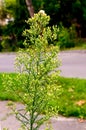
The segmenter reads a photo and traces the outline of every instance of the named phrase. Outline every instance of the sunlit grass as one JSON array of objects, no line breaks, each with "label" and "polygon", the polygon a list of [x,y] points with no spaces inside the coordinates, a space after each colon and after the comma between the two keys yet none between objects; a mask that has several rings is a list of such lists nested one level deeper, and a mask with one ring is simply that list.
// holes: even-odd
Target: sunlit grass
[{"label": "sunlit grass", "polygon": [[86,79],[69,78],[66,78],[60,77],[59,79],[59,83],[62,85],[63,91],[61,95],[60,94],[60,99],[58,103],[58,104],[60,108],[59,113],[65,116],[74,116],[84,118],[86,118]]},{"label": "sunlit grass", "polygon": [[[57,102],[51,102],[50,100],[50,105],[51,103],[54,105],[52,106],[57,108],[59,105],[59,114],[66,116],[73,116],[82,118],[86,118],[86,79],[70,78],[59,77],[57,82],[58,84],[56,85],[61,85],[62,87],[61,86],[62,91],[59,97],[60,97],[58,101],[58,104],[55,103]],[[0,100],[6,100],[19,101],[19,100],[15,95],[14,97],[14,93],[15,92],[11,93],[8,91],[6,91],[2,83],[2,72],[0,75]],[[7,75],[11,75],[9,76],[13,77],[17,76],[17,74],[13,74],[14,73],[10,74]],[[17,83],[16,81],[16,85],[17,87]]]}]

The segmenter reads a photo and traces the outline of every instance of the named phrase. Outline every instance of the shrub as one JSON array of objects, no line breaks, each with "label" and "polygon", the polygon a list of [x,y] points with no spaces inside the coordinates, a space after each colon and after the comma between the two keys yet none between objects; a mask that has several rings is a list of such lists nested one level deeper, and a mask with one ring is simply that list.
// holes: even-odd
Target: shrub
[{"label": "shrub", "polygon": [[73,26],[72,25],[69,29],[62,26],[59,27],[58,38],[58,43],[61,49],[62,48],[70,48],[75,46],[75,44],[76,32]]},{"label": "shrub", "polygon": [[16,45],[14,40],[9,36],[3,36],[2,39],[1,44],[2,50],[0,51],[15,51],[16,49]]},{"label": "shrub", "polygon": [[[57,69],[57,73],[55,69],[60,65],[60,63],[58,59],[58,47],[56,47],[52,45],[48,46],[48,42],[50,39],[53,43],[53,40],[57,38],[57,34],[56,32],[57,28],[53,26],[52,29],[48,25],[50,18],[50,17],[45,14],[44,11],[40,11],[37,15],[36,13],[33,18],[28,19],[27,24],[31,25],[30,26],[30,28],[25,30],[23,33],[23,34],[26,38],[24,42],[24,44],[26,48],[18,52],[16,60],[16,66],[19,73],[16,79],[15,78],[11,79],[9,76],[6,80],[5,78],[4,84],[6,88],[12,91],[13,90],[14,92],[21,100],[25,105],[25,112],[23,113],[20,111],[16,111],[17,118],[21,121],[24,126],[23,129],[34,130],[38,130],[41,125],[55,113],[57,114],[58,108],[53,107],[53,103],[55,100],[57,104],[58,100],[59,88],[60,87],[57,83],[57,80],[59,75],[59,71]],[[19,82],[17,84],[17,91],[15,88],[15,82]],[[49,102],[51,99],[51,103]],[[8,87],[9,85],[9,89]],[[29,112],[29,116],[28,114]]]}]

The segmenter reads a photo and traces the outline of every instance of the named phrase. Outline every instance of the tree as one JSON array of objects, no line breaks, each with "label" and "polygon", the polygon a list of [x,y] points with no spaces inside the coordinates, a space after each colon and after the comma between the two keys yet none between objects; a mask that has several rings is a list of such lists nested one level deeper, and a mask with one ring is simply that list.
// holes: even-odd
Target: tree
[{"label": "tree", "polygon": [[34,16],[34,8],[32,2],[32,0],[26,0],[26,4],[31,18],[32,17]]},{"label": "tree", "polygon": [[[62,23],[63,25],[63,26],[68,28],[73,25],[75,24],[75,27],[78,34],[78,36],[85,37],[86,37],[86,23],[85,25],[86,21],[86,0],[82,1],[84,0],[57,0],[59,1],[52,0],[48,1],[50,0],[32,0],[34,8],[34,9],[36,12],[40,9],[44,9],[47,14],[50,15],[51,19],[50,23],[51,25],[56,24],[60,25],[58,24]],[[80,33],[81,31],[81,35]]]},{"label": "tree", "polygon": [[26,28],[27,24],[26,25],[25,20],[27,20],[29,16],[29,15],[25,1],[25,0],[20,1],[22,0],[7,0],[5,1],[6,9],[7,11],[11,18],[12,16],[14,19],[14,21],[13,22],[9,22],[9,24],[5,26],[5,28],[3,30],[3,35],[13,37],[15,37],[16,41],[17,42],[12,44],[15,44],[16,49],[17,48],[22,47],[20,48],[24,47],[23,42],[24,39],[22,35],[23,30]]},{"label": "tree", "polygon": [[60,25],[61,22],[63,26],[69,29],[72,26],[74,26],[76,30],[78,35],[76,36],[81,37],[86,37],[86,18],[86,0],[57,0],[59,1],[53,0],[20,0],[5,0],[6,6],[5,5],[6,12],[2,14],[6,14],[7,16],[7,13],[14,17],[15,21],[7,26],[5,31],[3,28],[5,36],[6,35],[15,34],[17,43],[16,45],[21,46],[19,47],[24,47],[22,43],[23,43],[24,38],[22,36],[22,32],[27,26],[25,22],[28,18],[29,17],[33,17],[34,15],[35,12],[36,14],[39,10],[43,9],[49,16],[50,14],[51,20],[49,22],[50,26],[55,25]]}]

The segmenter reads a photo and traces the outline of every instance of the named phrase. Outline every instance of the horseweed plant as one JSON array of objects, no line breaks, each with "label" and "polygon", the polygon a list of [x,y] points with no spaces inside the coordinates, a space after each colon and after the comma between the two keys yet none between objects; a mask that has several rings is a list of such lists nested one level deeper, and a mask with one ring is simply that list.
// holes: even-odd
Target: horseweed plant
[{"label": "horseweed plant", "polygon": [[[8,77],[9,78],[7,87],[10,86],[8,91],[13,90],[16,95],[21,99],[22,103],[24,103],[25,107],[25,111],[23,111],[23,112],[19,110],[15,112],[17,116],[18,119],[22,122],[23,126],[23,130],[38,130],[43,123],[56,113],[57,115],[58,108],[53,107],[53,102],[57,103],[58,101],[58,96],[60,92],[60,86],[57,84],[59,73],[56,68],[59,67],[60,63],[58,59],[58,54],[59,50],[57,46],[53,46],[52,42],[56,40],[57,40],[57,33],[58,29],[54,26],[50,27],[48,26],[50,19],[50,17],[46,15],[47,14],[42,11],[41,11],[37,13],[39,14],[35,14],[34,17],[28,19],[27,24],[29,24],[29,29],[27,29],[22,33],[25,37],[24,46],[25,44],[25,49],[20,50],[17,55],[16,60],[16,67],[18,72],[19,72],[16,79],[15,78],[11,79]],[[6,87],[6,78],[5,81],[4,79]]]}]

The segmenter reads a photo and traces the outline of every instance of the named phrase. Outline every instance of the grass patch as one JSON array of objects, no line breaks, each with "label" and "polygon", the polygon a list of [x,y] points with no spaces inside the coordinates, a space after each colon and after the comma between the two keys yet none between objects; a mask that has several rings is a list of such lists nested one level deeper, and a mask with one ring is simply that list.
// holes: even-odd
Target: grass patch
[{"label": "grass patch", "polygon": [[[57,83],[58,81],[58,84],[62,86],[62,94],[61,92],[60,97],[57,105],[56,102],[51,102],[50,100],[50,104],[53,104],[53,107],[58,106],[59,106],[59,114],[63,115],[68,117],[71,116],[82,118],[86,118],[86,79],[70,78],[59,77]],[[2,74],[0,74],[0,100],[6,100],[19,101],[19,99],[15,96],[13,95],[15,94],[8,92],[10,91],[6,91],[2,83]],[[16,74],[12,73],[8,75],[10,75],[10,77],[14,77],[18,75]],[[17,87],[17,83],[16,81],[16,85]]]},{"label": "grass patch", "polygon": [[86,118],[86,79],[71,78],[67,78],[61,77],[59,78],[59,82],[62,86],[62,90],[63,89],[61,96],[60,94],[60,99],[58,103],[60,110],[59,108],[59,113],[65,116],[73,116],[82,118]]}]

